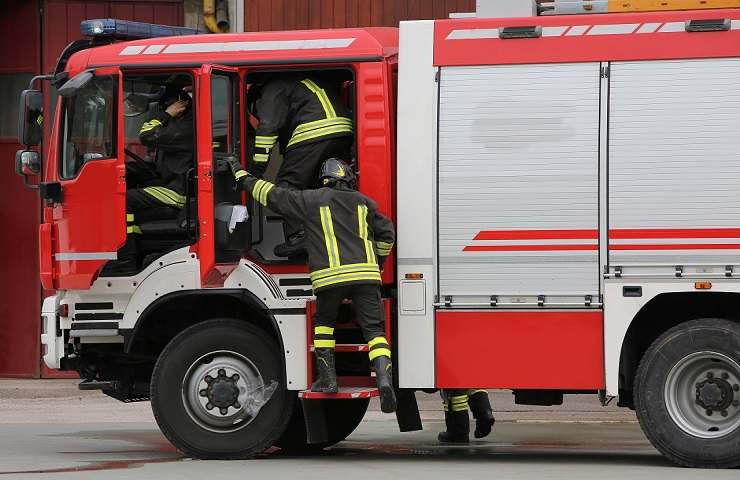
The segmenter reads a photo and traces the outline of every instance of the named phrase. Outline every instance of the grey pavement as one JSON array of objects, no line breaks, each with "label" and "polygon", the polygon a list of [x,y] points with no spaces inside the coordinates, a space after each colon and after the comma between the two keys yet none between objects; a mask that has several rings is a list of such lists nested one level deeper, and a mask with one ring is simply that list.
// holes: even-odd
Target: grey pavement
[{"label": "grey pavement", "polygon": [[411,478],[438,479],[493,477],[504,479],[652,479],[659,475],[669,475],[673,480],[692,479],[700,475],[708,479],[738,479],[738,471],[699,471],[674,467],[653,449],[642,434],[631,412],[613,407],[602,408],[595,397],[567,397],[564,405],[559,407],[514,406],[510,393],[494,392],[493,399],[498,421],[491,436],[466,446],[440,446],[436,441],[436,433],[443,428],[437,395],[418,395],[425,431],[399,434],[393,418],[381,414],[373,402],[366,419],[348,439],[318,456],[306,457],[286,456],[277,449],[250,461],[200,461],[183,458],[158,431],[147,403],[123,404],[95,392],[78,392],[74,381],[32,381],[0,380],[0,479],[158,479],[285,478],[318,479]]}]

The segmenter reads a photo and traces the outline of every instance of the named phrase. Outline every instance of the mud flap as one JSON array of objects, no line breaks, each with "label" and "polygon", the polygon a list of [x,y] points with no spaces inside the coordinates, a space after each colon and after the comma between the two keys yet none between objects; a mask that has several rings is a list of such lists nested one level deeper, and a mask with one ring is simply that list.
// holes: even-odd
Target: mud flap
[{"label": "mud flap", "polygon": [[313,444],[324,443],[328,441],[328,431],[327,420],[323,403],[324,402],[301,398],[301,406],[303,410],[306,429],[306,438],[308,444]]},{"label": "mud flap", "polygon": [[407,432],[424,430],[423,428],[417,403],[415,396],[415,390],[407,389],[396,389],[397,405],[396,416],[400,432]]}]

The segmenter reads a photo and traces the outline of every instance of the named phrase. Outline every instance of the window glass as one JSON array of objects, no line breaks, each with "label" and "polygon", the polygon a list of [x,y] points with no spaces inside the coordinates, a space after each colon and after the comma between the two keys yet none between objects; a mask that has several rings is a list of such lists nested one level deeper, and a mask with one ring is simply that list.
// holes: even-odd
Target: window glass
[{"label": "window glass", "polygon": [[23,90],[28,88],[28,85],[33,75],[32,73],[15,73],[11,74],[0,74],[0,105],[3,105],[0,109],[0,138],[7,139],[18,139],[18,111],[20,94]]},{"label": "window glass", "polygon": [[212,111],[212,128],[213,150],[216,153],[229,153],[238,155],[239,151],[239,107],[238,102],[234,101],[239,97],[234,91],[238,83],[232,81],[229,77],[219,76],[212,77],[211,91]]},{"label": "window glass", "polygon": [[112,158],[116,155],[116,138],[115,132],[117,77],[109,76],[100,76],[94,78],[74,96],[66,99],[64,103],[65,107],[63,123],[61,175],[62,180],[76,177],[83,165],[89,161]]}]

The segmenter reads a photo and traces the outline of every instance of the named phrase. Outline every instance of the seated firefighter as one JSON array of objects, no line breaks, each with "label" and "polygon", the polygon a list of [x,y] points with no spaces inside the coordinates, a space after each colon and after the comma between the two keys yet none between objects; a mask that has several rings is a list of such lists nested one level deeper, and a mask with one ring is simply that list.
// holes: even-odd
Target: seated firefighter
[{"label": "seated firefighter", "polygon": [[194,131],[191,93],[192,87],[188,84],[178,84],[173,82],[167,85],[160,100],[160,109],[148,121],[144,122],[139,131],[139,140],[145,145],[153,160],[127,167],[127,182],[131,188],[126,191],[127,233],[127,243],[118,253],[118,260],[105,272],[119,275],[136,273],[139,269],[139,259],[138,236],[142,233],[137,223],[148,216],[147,212],[164,207],[176,211],[183,209],[186,203],[187,173],[194,166]]},{"label": "seated firefighter", "polygon": [[392,368],[390,347],[385,337],[383,308],[380,289],[381,282],[380,267],[392,248],[395,236],[392,222],[377,211],[375,202],[355,190],[355,177],[350,167],[340,160],[332,158],[324,162],[320,170],[318,189],[301,191],[277,186],[269,182],[257,179],[243,170],[237,159],[231,159],[230,164],[237,183],[263,205],[292,220],[302,220],[306,231],[306,243],[311,281],[317,300],[317,311],[314,323],[314,345],[318,378],[312,386],[313,391],[331,393],[338,392],[334,355],[334,327],[343,299],[352,298],[358,320],[369,348],[369,358],[375,369],[382,411],[388,413],[396,409],[396,401],[391,375]]},{"label": "seated firefighter", "polygon": [[[277,186],[302,190],[312,187],[322,160],[333,157],[349,159],[353,140],[353,127],[349,112],[340,99],[340,90],[337,82],[299,75],[282,75],[271,77],[260,77],[251,84],[247,101],[250,114],[255,118],[257,123],[253,159],[254,165],[250,170],[257,176],[262,177],[273,148],[278,144],[283,157],[283,161],[277,174],[276,181]],[[286,242],[275,247],[274,254],[279,257],[299,257],[305,254],[304,232],[300,218],[285,218],[283,226]]]}]

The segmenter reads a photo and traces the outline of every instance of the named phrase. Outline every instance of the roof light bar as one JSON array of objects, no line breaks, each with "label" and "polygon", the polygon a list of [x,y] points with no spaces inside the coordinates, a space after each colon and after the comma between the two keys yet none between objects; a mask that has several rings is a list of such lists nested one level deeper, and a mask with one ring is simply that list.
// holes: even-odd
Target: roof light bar
[{"label": "roof light bar", "polygon": [[103,38],[109,38],[117,40],[130,40],[174,36],[189,35],[193,35],[201,33],[197,29],[154,24],[113,19],[93,19],[80,22],[80,27],[81,35],[90,37]]}]

